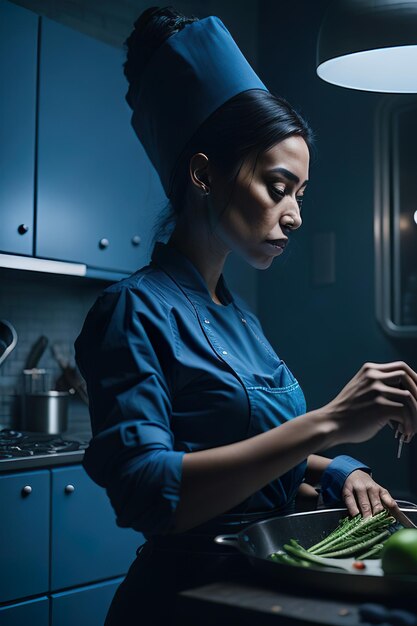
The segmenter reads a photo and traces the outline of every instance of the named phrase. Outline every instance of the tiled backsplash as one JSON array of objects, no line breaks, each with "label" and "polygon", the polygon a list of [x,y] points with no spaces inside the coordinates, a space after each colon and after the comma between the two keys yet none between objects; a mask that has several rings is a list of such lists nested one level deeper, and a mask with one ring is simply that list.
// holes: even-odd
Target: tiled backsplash
[{"label": "tiled backsplash", "polygon": [[[53,384],[60,374],[60,368],[53,356],[50,346],[56,343],[60,353],[74,365],[74,349],[73,344],[82,326],[86,314],[100,292],[106,287],[108,283],[70,277],[2,269],[0,273],[0,318],[8,321],[15,327],[18,337],[18,344],[0,367],[0,428],[9,427],[18,427],[19,405],[16,395],[22,383],[23,371],[27,357],[34,342],[42,335],[48,336],[49,344],[39,363],[39,367],[48,369]],[[74,432],[83,431],[89,428],[88,407],[74,396],[70,401],[68,430]]]}]

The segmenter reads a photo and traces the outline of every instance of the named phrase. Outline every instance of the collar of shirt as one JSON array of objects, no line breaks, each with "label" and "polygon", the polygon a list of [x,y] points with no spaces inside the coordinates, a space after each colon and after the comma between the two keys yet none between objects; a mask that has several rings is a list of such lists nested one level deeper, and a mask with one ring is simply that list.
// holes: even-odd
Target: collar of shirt
[{"label": "collar of shirt", "polygon": [[[152,254],[152,263],[156,265],[166,272],[175,283],[183,290],[190,295],[199,296],[205,303],[213,305],[213,301],[203,277],[190,260],[175,248],[164,243],[160,242],[156,242]],[[216,293],[223,305],[228,305],[234,301],[233,297],[226,284],[223,274],[221,274],[216,288]]]}]

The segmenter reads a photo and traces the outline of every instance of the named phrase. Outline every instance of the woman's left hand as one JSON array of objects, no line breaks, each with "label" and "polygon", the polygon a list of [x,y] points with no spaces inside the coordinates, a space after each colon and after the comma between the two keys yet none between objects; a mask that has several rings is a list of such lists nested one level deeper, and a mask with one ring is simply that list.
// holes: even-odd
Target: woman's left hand
[{"label": "woman's left hand", "polygon": [[347,478],[343,486],[342,493],[342,497],[350,515],[354,516],[359,513],[365,518],[380,512],[385,508],[390,509],[397,508],[397,504],[388,491],[373,480],[369,474],[361,470],[355,470]]}]

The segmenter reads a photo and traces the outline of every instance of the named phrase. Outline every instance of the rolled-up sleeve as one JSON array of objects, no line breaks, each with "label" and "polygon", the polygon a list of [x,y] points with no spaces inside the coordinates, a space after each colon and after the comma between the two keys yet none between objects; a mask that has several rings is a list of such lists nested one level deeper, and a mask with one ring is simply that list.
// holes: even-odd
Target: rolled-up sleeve
[{"label": "rolled-up sleeve", "polygon": [[173,527],[174,515],[179,498],[183,452],[174,450],[174,439],[171,427],[172,405],[172,392],[175,381],[175,372],[173,355],[175,348],[175,333],[171,327],[169,306],[158,298],[142,281],[140,289],[126,288],[105,292],[89,313],[81,333],[75,344],[77,363],[87,383],[90,402],[90,411],[94,436],[85,454],[83,465],[92,479],[106,489],[116,513],[118,525],[133,528],[147,535],[169,532]]}]

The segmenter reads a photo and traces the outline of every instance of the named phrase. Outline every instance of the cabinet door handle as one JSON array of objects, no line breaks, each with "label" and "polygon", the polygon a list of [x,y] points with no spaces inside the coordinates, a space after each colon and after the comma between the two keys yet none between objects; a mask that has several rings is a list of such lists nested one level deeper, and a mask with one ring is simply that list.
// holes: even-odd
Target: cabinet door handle
[{"label": "cabinet door handle", "polygon": [[74,492],[75,491],[75,487],[71,484],[67,484],[69,485],[66,485],[64,491],[66,492],[64,493],[70,494]]},{"label": "cabinet door handle", "polygon": [[22,235],[26,234],[29,230],[29,226],[25,224],[20,224],[17,229],[19,234]]},{"label": "cabinet door handle", "polygon": [[23,497],[26,497],[32,493],[32,487],[29,485],[27,485],[22,488],[21,493]]},{"label": "cabinet door handle", "polygon": [[109,245],[109,240],[106,238],[101,238],[99,242],[99,248],[102,249],[106,249]]},{"label": "cabinet door handle", "polygon": [[139,246],[141,242],[141,239],[139,235],[134,235],[131,240],[132,245],[137,246]]}]

